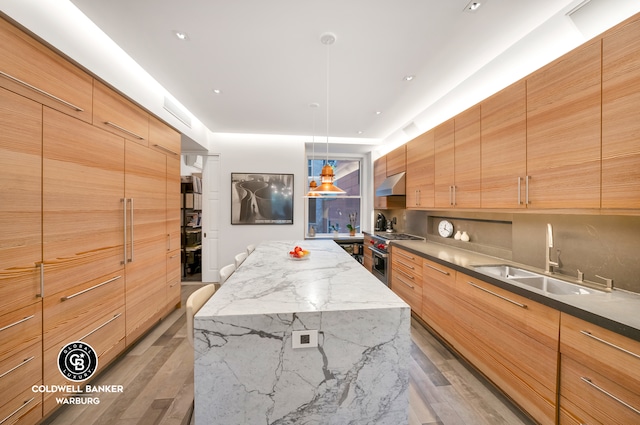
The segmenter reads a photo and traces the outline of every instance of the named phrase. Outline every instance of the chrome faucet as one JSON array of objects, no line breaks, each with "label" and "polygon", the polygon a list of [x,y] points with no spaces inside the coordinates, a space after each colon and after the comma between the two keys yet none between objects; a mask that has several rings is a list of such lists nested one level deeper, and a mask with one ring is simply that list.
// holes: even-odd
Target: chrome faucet
[{"label": "chrome faucet", "polygon": [[559,267],[559,249],[558,252],[558,261],[554,262],[550,260],[550,248],[553,248],[554,245],[553,240],[553,231],[552,226],[549,222],[547,225],[546,239],[545,250],[545,273],[549,274],[553,273],[552,267]]}]

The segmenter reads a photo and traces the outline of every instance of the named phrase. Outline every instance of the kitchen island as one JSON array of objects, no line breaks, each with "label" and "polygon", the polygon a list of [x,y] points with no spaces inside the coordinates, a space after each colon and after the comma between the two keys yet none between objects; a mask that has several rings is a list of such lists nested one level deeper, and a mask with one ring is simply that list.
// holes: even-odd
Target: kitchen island
[{"label": "kitchen island", "polygon": [[[331,240],[273,241],[262,243],[195,316],[195,420],[197,425],[278,424],[358,424],[395,425],[408,423],[408,364],[410,357],[410,307]],[[305,260],[291,259],[287,253],[298,244],[312,253]],[[310,335],[309,343],[298,335],[297,330]],[[303,348],[291,348],[294,338]]]}]

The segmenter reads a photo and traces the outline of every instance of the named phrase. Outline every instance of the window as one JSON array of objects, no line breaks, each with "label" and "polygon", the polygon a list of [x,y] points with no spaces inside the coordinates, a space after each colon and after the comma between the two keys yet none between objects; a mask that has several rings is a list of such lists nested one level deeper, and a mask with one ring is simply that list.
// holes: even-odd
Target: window
[{"label": "window", "polygon": [[[314,227],[316,234],[328,234],[337,230],[340,233],[349,233],[348,224],[355,226],[356,232],[360,232],[361,208],[361,159],[330,159],[329,164],[333,167],[335,175],[334,184],[346,192],[346,194],[338,197],[307,197],[307,233]],[[308,160],[308,175],[307,188],[312,179],[315,179],[316,183],[320,184],[319,174],[326,160]]]}]

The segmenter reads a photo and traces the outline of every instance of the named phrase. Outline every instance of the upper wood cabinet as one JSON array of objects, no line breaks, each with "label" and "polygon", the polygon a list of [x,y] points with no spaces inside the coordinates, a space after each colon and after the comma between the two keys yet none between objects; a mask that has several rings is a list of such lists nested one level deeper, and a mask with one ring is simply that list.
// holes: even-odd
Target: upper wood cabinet
[{"label": "upper wood cabinet", "polygon": [[5,20],[0,17],[0,86],[79,119],[90,122],[92,118],[92,88],[93,78],[86,73]]},{"label": "upper wood cabinet", "polygon": [[181,145],[181,137],[179,133],[153,116],[149,116],[149,146],[160,151],[175,159],[180,159]]},{"label": "upper wood cabinet", "polygon": [[481,196],[481,180],[480,151],[481,147],[480,140],[480,105],[476,105],[457,115],[454,120],[455,134],[454,170],[455,172],[453,196],[453,206],[461,208],[479,208]]},{"label": "upper wood cabinet", "polygon": [[375,196],[375,190],[380,186],[387,176],[386,171],[386,156],[383,156],[374,161],[374,208],[387,208],[387,198],[383,197]]},{"label": "upper wood cabinet", "polygon": [[93,124],[108,131],[145,146],[149,145],[149,116],[145,111],[104,84],[95,79],[93,92],[94,100]]},{"label": "upper wood cabinet", "polygon": [[386,164],[386,175],[389,176],[402,172],[406,171],[406,145],[403,145],[390,152],[386,155],[387,159]]},{"label": "upper wood cabinet", "polygon": [[601,40],[595,40],[574,50],[528,77],[527,82],[527,163],[529,208],[600,208],[601,136]]},{"label": "upper wood cabinet", "polygon": [[602,113],[602,208],[623,209],[640,209],[640,142],[638,136],[640,132],[640,120],[637,115],[640,108],[640,20],[635,20],[603,38]]},{"label": "upper wood cabinet", "polygon": [[453,118],[434,128],[434,197],[435,207],[440,208],[446,208],[453,207],[454,203],[453,198],[453,192],[455,184],[455,167],[454,152],[455,130],[454,120]]},{"label": "upper wood cabinet", "polygon": [[426,209],[434,207],[434,131],[432,130],[421,135],[407,143],[406,148],[406,156],[407,160],[406,173],[406,209]]},{"label": "upper wood cabinet", "polygon": [[482,208],[525,208],[525,203],[526,156],[527,148],[526,82],[522,80],[502,90],[481,103],[481,204]]}]

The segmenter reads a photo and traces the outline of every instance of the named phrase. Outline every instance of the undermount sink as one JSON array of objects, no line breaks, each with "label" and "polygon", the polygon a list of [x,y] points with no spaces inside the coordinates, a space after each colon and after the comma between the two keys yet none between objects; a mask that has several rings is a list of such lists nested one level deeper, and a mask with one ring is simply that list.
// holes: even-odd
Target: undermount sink
[{"label": "undermount sink", "polygon": [[605,292],[558,279],[553,277],[512,266],[506,265],[483,265],[481,266],[474,266],[475,270],[481,273],[509,282],[515,282],[548,293],[556,295],[579,295],[604,294]]}]

